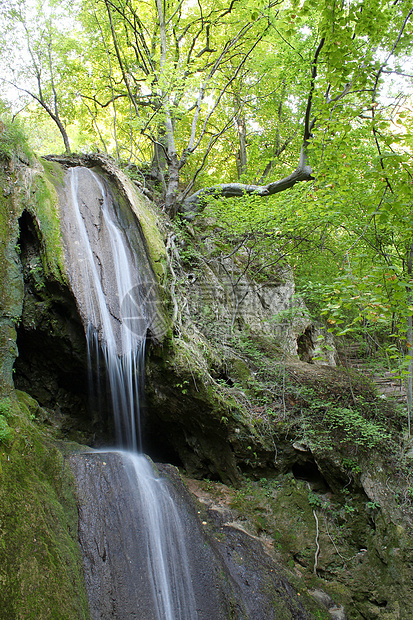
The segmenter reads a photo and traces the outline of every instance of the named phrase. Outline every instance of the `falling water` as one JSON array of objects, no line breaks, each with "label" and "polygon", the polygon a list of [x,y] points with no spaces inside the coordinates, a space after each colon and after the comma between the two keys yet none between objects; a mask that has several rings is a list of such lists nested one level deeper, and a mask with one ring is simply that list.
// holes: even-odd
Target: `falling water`
[{"label": "falling water", "polygon": [[[141,316],[135,318],[133,331],[127,326],[125,319],[136,313],[138,307],[130,291],[139,291],[139,271],[136,265],[136,259],[130,247],[125,233],[117,221],[112,199],[102,178],[91,170],[83,168],[72,168],[70,172],[71,205],[74,217],[70,224],[76,233],[76,259],[72,265],[71,275],[72,285],[84,316],[90,364],[95,355],[99,363],[100,351],[108,377],[115,422],[116,438],[118,445],[136,451],[140,445],[140,426],[139,411],[140,381],[146,334],[149,323],[146,308],[141,304]],[[88,190],[93,198],[85,202],[82,197],[82,189],[86,181],[89,185]]]},{"label": "falling water", "polygon": [[[146,333],[151,322],[150,309],[144,298],[136,300],[136,291],[145,291],[139,261],[131,248],[119,214],[103,179],[93,171],[83,168],[72,168],[70,172],[70,195],[64,216],[71,273],[71,281],[85,325],[90,364],[99,369],[102,360],[108,377],[114,415],[117,445],[129,452],[120,451],[116,453],[121,460],[129,482],[129,494],[134,497],[134,506],[144,524],[143,538],[139,543],[146,548],[148,582],[145,587],[152,592],[153,610],[144,617],[154,617],[160,620],[196,620],[197,614],[180,517],[167,488],[147,459],[141,454],[140,409],[139,403]],[[96,539],[101,534],[94,532],[90,535]],[[129,328],[133,316],[133,329]],[[136,582],[143,577],[136,575]]]},{"label": "falling water", "polygon": [[193,620],[197,618],[196,606],[187,556],[183,526],[176,506],[162,478],[156,476],[153,467],[143,455],[133,455],[129,453],[124,456],[125,465],[132,488],[136,488],[140,509],[145,525],[146,540],[149,566],[149,576],[156,612],[156,617],[163,620]]}]

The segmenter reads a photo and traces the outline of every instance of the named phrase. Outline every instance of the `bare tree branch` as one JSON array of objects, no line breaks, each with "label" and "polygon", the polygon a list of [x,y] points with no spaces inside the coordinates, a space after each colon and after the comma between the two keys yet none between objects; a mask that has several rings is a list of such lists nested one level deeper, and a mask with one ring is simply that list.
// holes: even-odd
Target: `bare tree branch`
[{"label": "bare tree branch", "polygon": [[230,183],[199,190],[183,201],[182,208],[186,219],[192,220],[203,207],[204,200],[209,196],[220,197],[239,197],[245,194],[263,197],[276,194],[292,187],[299,182],[313,180],[311,166],[306,163],[307,158],[305,152],[304,147],[302,147],[299,164],[295,170],[289,175],[280,180],[268,184],[264,186],[242,184],[240,183]]},{"label": "bare tree branch", "polygon": [[192,220],[196,215],[204,207],[205,199],[209,196],[220,197],[239,197],[245,194],[263,197],[272,195],[286,190],[292,187],[299,182],[308,181],[313,179],[311,166],[307,163],[307,148],[311,137],[311,133],[316,121],[315,116],[311,121],[313,97],[317,74],[317,65],[320,54],[325,42],[325,38],[322,38],[315,52],[311,67],[311,79],[304,121],[304,133],[299,162],[297,168],[289,175],[280,180],[264,185],[255,185],[236,183],[231,183],[219,185],[204,189],[199,190],[184,200],[181,209],[186,219]]}]

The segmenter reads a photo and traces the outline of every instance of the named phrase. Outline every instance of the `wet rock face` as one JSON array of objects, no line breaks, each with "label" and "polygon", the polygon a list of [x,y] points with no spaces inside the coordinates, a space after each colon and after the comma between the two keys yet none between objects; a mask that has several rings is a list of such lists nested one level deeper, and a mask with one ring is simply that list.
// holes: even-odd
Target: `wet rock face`
[{"label": "wet rock face", "polygon": [[[128,459],[122,457],[120,452],[106,453],[92,453],[72,456],[70,460],[77,482],[79,493],[79,537],[84,555],[85,576],[89,598],[92,620],[100,618],[144,618],[148,620],[155,620],[160,617],[175,618],[181,601],[176,602],[175,597],[181,586],[181,570],[185,571],[185,566],[171,566],[169,562],[184,563],[184,558],[176,556],[176,550],[166,558],[165,574],[167,583],[163,584],[162,575],[152,576],[150,566],[156,565],[160,554],[164,554],[162,532],[157,542],[160,548],[152,549],[152,541],[147,538],[148,530],[146,520],[144,499],[129,478]],[[181,519],[183,539],[189,560],[191,577],[199,620],[223,620],[228,617],[231,594],[224,581],[220,584],[219,568],[200,528],[200,524],[194,516],[177,504]],[[170,510],[167,515],[159,514],[160,523],[152,523],[152,527],[169,528],[169,523],[163,524],[163,518],[173,520]],[[180,609],[179,618],[186,619],[191,604],[187,601],[188,608]],[[155,589],[161,600],[153,593],[153,578],[156,585]],[[151,505],[149,509],[153,511],[160,507]],[[164,593],[162,586],[172,589]],[[158,604],[164,612],[159,616]],[[158,557],[151,557],[153,551]],[[170,595],[174,602],[168,601]],[[163,594],[159,593],[158,586]]]},{"label": "wet rock face", "polygon": [[94,419],[88,404],[88,396],[86,343],[82,324],[71,291],[60,283],[46,277],[43,267],[39,235],[34,218],[25,211],[19,220],[20,228],[19,246],[24,280],[24,299],[22,316],[17,331],[17,345],[19,354],[14,365],[14,377],[15,387],[29,393],[44,407],[50,412],[50,422],[61,428],[64,436],[73,436],[93,443],[95,433],[102,433],[105,420]]},{"label": "wet rock face", "polygon": [[224,480],[230,483],[236,483],[238,476],[235,457],[228,435],[228,430],[221,418],[227,412],[208,390],[208,386],[203,384],[197,377],[196,388],[192,377],[183,378],[161,358],[151,353],[147,361],[145,406],[143,416],[144,450],[158,460],[184,466],[186,470],[196,477],[207,477]]},{"label": "wet rock face", "polygon": [[[112,335],[118,346],[118,355],[127,352],[130,338],[144,338],[148,331],[155,341],[162,341],[164,325],[158,309],[157,284],[148,256],[140,224],[128,203],[116,198],[112,184],[100,172],[81,167],[76,167],[67,172],[64,179],[64,188],[59,195],[62,209],[61,229],[64,241],[66,262],[71,284],[84,325],[90,324],[108,345]],[[103,306],[110,312],[103,311]]]},{"label": "wet rock face", "polygon": [[[264,549],[260,541],[227,522],[228,516],[195,504],[174,468],[170,466],[159,466],[163,475],[158,484],[166,485],[167,494],[179,515],[185,549],[182,556],[173,554],[174,589],[180,581],[179,571],[186,555],[195,604],[191,613],[189,604],[173,615],[157,615],[148,568],[144,505],[142,495],[130,484],[125,457],[117,452],[73,454],[69,460],[79,488],[79,537],[84,555],[84,565],[92,619],[105,618],[144,618],[150,620],[160,617],[178,617],[183,620],[222,620],[232,618],[239,620],[310,620],[316,606],[303,596],[299,595],[284,571]],[[167,515],[171,519],[172,508]]]}]

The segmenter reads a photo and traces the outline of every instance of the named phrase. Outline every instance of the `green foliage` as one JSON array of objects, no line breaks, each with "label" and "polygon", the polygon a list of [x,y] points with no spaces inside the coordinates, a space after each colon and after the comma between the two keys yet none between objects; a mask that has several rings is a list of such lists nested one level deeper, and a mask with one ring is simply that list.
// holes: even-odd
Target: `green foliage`
[{"label": "green foliage", "polygon": [[[318,447],[323,449],[332,450],[337,442],[348,447],[353,454],[359,448],[365,451],[374,447],[378,450],[386,451],[392,444],[392,434],[389,430],[384,417],[380,420],[377,414],[375,402],[364,401],[361,395],[357,397],[355,405],[340,406],[330,397],[322,398],[311,388],[300,388],[299,393],[303,399],[302,414],[306,435],[306,441],[315,448]],[[359,468],[350,455],[344,463],[353,474],[357,474]]]},{"label": "green foliage", "polygon": [[342,463],[344,467],[349,469],[349,470],[353,475],[356,474],[360,474],[362,470],[361,469],[356,460],[352,458],[345,457],[342,459]]},{"label": "green foliage", "polygon": [[380,504],[376,502],[372,501],[368,501],[366,504],[366,508],[371,511],[374,510],[380,509]]},{"label": "green foliage", "polygon": [[366,419],[356,410],[344,407],[329,407],[325,413],[324,421],[329,429],[334,430],[339,430],[346,438],[346,440],[355,445],[367,448],[372,448],[382,445],[391,438],[391,434],[381,425],[375,422]]},{"label": "green foliage", "polygon": [[313,509],[321,509],[326,506],[326,502],[319,494],[312,492],[314,491],[309,490],[308,495],[308,501],[310,505]]},{"label": "green foliage", "polygon": [[3,103],[0,102],[0,158],[9,159],[21,159],[24,161],[31,161],[33,156],[27,140],[26,129],[21,121],[17,118],[13,118],[11,114]]},{"label": "green foliage", "polygon": [[186,395],[188,392],[189,381],[185,380],[184,380],[180,383],[175,384],[176,389],[177,388],[181,391],[182,395]]},{"label": "green foliage", "polygon": [[[322,120],[329,123],[328,142],[332,139],[333,129],[341,142],[348,127],[347,118],[357,119],[361,103],[367,102],[377,63],[375,49],[390,50],[405,15],[398,6],[391,9],[381,0],[368,12],[359,10],[359,5],[331,7],[323,2],[303,3],[295,8],[283,3],[276,6],[235,4],[229,12],[225,3],[207,0],[201,4],[172,2],[163,6],[163,19],[155,2],[96,4],[92,12],[86,3],[45,3],[34,13],[28,2],[10,3],[3,15],[4,47],[7,51],[3,63],[6,75],[22,86],[18,78],[26,78],[25,88],[35,88],[36,68],[41,72],[43,102],[50,107],[54,97],[57,108],[74,139],[82,140],[86,148],[100,148],[126,160],[148,162],[151,158],[151,140],[163,139],[167,123],[173,130],[173,145],[188,170],[186,182],[195,177],[200,186],[232,180],[237,173],[236,155],[240,148],[240,127],[245,126],[248,157],[247,169],[240,172],[242,180],[253,183],[266,169],[279,176],[296,164],[302,136],[300,124],[306,108],[314,51],[323,35],[325,39],[322,62],[314,95],[322,128],[315,141],[326,143]],[[334,100],[348,82],[354,87],[346,119],[341,117],[345,103]],[[408,50],[408,31],[398,42],[397,54]],[[162,21],[168,24],[162,41],[159,25]],[[327,85],[334,102],[326,102],[324,95]]]}]

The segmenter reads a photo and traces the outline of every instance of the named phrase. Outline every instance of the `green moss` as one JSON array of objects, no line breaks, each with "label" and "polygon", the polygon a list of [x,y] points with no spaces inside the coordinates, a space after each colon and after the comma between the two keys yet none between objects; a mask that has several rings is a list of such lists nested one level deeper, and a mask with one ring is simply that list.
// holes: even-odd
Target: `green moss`
[{"label": "green moss", "polygon": [[135,196],[132,205],[133,210],[140,222],[147,245],[152,266],[158,279],[161,284],[165,284],[166,264],[166,252],[165,247],[159,226],[159,218],[152,205],[135,191]]},{"label": "green moss", "polygon": [[51,161],[41,158],[40,161],[43,167],[45,175],[49,182],[53,184],[56,190],[60,189],[64,182],[64,169],[61,165],[56,162]]},{"label": "green moss", "polygon": [[13,432],[9,425],[8,424],[7,419],[2,415],[0,415],[0,443],[6,444],[11,440],[13,436]]},{"label": "green moss", "polygon": [[33,411],[39,408],[33,399],[20,392],[11,401],[15,413],[12,421],[14,438],[9,445],[0,444],[0,605],[2,617],[12,620],[44,619],[69,620],[89,618],[80,550],[77,540],[77,510],[72,477],[59,450],[33,422]]},{"label": "green moss", "polygon": [[66,282],[64,262],[63,243],[60,228],[60,211],[58,195],[54,185],[46,175],[37,175],[33,182],[31,199],[29,205],[29,209],[35,217],[38,225],[38,234],[43,250],[42,257],[43,267],[46,275],[50,275],[60,282]]},{"label": "green moss", "polygon": [[[45,173],[37,166],[29,170],[25,169],[21,166],[11,168],[6,164],[0,167],[0,185],[3,189],[3,195],[0,193],[0,231],[3,244],[0,253],[0,296],[2,300],[11,296],[10,292],[13,288],[13,283],[20,278],[18,235],[19,231],[18,220],[25,208],[34,216],[37,227],[37,232],[43,252],[42,258],[45,271],[59,281],[65,280],[65,275],[62,239],[60,231],[60,215],[58,195],[56,189],[62,180],[62,168],[54,164],[47,165]],[[19,318],[21,306],[14,312]]]},{"label": "green moss", "polygon": [[0,413],[4,418],[8,419],[12,417],[14,412],[13,409],[12,401],[10,397],[0,398]]},{"label": "green moss", "polygon": [[17,177],[14,171],[6,166],[0,166],[0,186],[3,190],[0,194],[0,233],[1,237],[0,254],[0,298],[2,302],[3,314],[12,317],[20,316],[21,304],[20,296],[22,285],[18,263],[18,218],[20,215],[22,207],[17,202],[13,192]]},{"label": "green moss", "polygon": [[[243,527],[266,542],[272,541],[275,556],[283,565],[293,569],[297,579],[297,586],[301,591],[317,589],[328,593],[336,603],[345,607],[347,618],[354,620],[364,618],[409,618],[413,607],[413,591],[409,574],[411,570],[413,549],[411,537],[407,531],[391,522],[388,514],[377,508],[373,516],[365,495],[355,492],[341,497],[337,494],[312,492],[305,481],[295,480],[290,473],[273,479],[252,480],[243,476],[236,490],[210,481],[198,483],[202,490],[214,498],[214,504],[223,499],[234,510]],[[319,546],[315,573],[315,556],[317,541]]]},{"label": "green moss", "polygon": [[16,394],[19,404],[19,408],[22,413],[27,419],[32,420],[36,419],[42,410],[37,401],[25,392],[16,389]]},{"label": "green moss", "polygon": [[12,368],[17,351],[15,344],[16,334],[15,327],[19,320],[21,315],[23,299],[23,280],[21,267],[18,254],[18,219],[21,211],[21,207],[14,194],[14,188],[17,177],[12,165],[3,161],[0,167],[0,212],[0,294],[1,306],[0,329],[0,394],[7,394],[13,389]]}]

